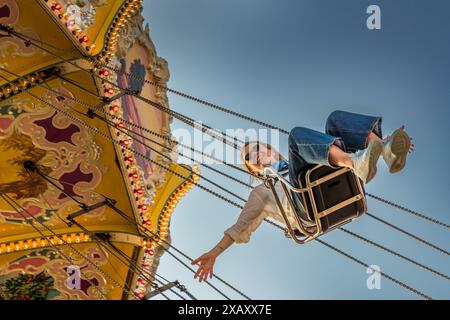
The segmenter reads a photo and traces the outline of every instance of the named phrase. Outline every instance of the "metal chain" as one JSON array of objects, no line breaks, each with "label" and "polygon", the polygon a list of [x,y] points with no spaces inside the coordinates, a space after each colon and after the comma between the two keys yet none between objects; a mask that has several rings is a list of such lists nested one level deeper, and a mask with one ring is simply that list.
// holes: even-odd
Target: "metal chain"
[{"label": "metal chain", "polygon": [[168,87],[146,79],[139,76],[135,74],[131,74],[124,71],[122,71],[115,67],[112,67],[107,64],[98,63],[100,61],[87,57],[82,58],[92,63],[98,67],[99,66],[106,68],[118,74],[123,74],[130,78],[132,78],[136,80],[143,81],[160,89],[168,91],[177,95],[193,101],[224,112],[240,118],[268,128],[277,130],[285,134],[289,134],[288,131],[270,124],[245,115],[243,114],[207,101],[187,94],[183,92],[172,89]]},{"label": "metal chain", "polygon": [[[19,210],[14,206],[16,206],[23,210],[23,212],[27,212],[33,220],[37,221],[37,222],[55,236],[59,238],[59,235],[55,233],[52,229],[48,227],[37,219],[37,218],[13,199],[3,192],[0,196],[18,213],[26,220],[27,220],[26,216]],[[66,246],[76,253],[96,269],[106,276],[103,271],[97,265],[75,248],[69,243],[62,239],[61,239]],[[74,262],[71,257],[64,254],[57,244],[56,245],[49,241],[50,245],[62,255],[69,263],[73,264]],[[103,299],[107,299],[104,293],[95,285],[91,281],[80,268],[80,272],[85,279],[95,288]],[[30,224],[43,238],[47,238],[44,233],[31,222]]]},{"label": "metal chain", "polygon": [[[98,129],[94,128],[100,134],[104,137],[108,137],[108,140],[113,141],[121,147],[127,149],[136,154],[148,161],[150,161],[163,169],[172,173],[184,179],[186,178],[174,171],[135,151],[126,146],[120,145],[120,143],[101,132]],[[244,207],[208,188],[196,183],[199,188],[217,197],[242,210]],[[55,109],[63,113],[69,117],[74,117],[70,118],[84,126],[89,127],[88,125],[79,119],[60,109],[53,106],[53,105],[31,93],[28,91],[24,91],[31,95],[35,98]],[[51,91],[55,92],[89,108],[92,108],[93,106],[79,99],[70,97],[56,91],[48,88]],[[273,225],[281,228],[280,226],[266,218],[265,221]],[[102,109],[97,107],[96,109],[104,113]],[[240,200],[245,202],[244,198]],[[127,121],[128,122],[131,124],[131,122]]]},{"label": "metal chain", "polygon": [[382,223],[397,231],[398,231],[418,241],[438,251],[447,255],[450,255],[450,252],[435,245],[411,233],[392,224],[385,220],[378,217],[373,214],[366,212],[365,215],[369,216],[369,217]]},{"label": "metal chain", "polygon": [[[112,118],[113,120],[117,120],[123,123],[136,128],[142,131],[146,132],[163,139],[169,142],[183,147],[189,149],[194,152],[208,158],[221,163],[234,169],[242,172],[256,177],[256,175],[249,172],[237,166],[215,157],[207,154],[190,146],[180,143],[177,141],[172,139],[166,135],[161,134],[130,121],[113,114],[107,113],[101,106],[104,104],[102,103],[98,106],[93,106],[77,98],[66,95],[50,88],[46,88],[50,91],[58,94],[79,104],[91,109],[91,108],[107,116]],[[247,187],[252,188],[254,187],[247,183],[225,174],[221,173],[228,178],[246,186]],[[59,76],[62,80],[68,82],[73,85],[77,85],[81,89],[85,90],[86,89],[61,76]],[[140,135],[140,137],[147,139],[155,143],[155,141],[148,138],[144,136]],[[95,94],[89,91],[90,94],[94,95],[98,98],[103,98]],[[138,134],[134,132],[128,129],[131,133]],[[205,163],[200,163],[208,168]],[[217,172],[216,169],[210,168],[212,170]],[[183,155],[179,152],[176,151],[177,154]],[[196,161],[191,158],[188,158],[192,161]]]},{"label": "metal chain", "polygon": [[[402,284],[405,288],[410,288],[410,287],[391,277],[387,275],[385,275],[385,276],[392,281],[396,280],[397,281]],[[79,122],[82,121],[75,117],[74,118],[73,116],[72,120]],[[273,223],[269,220],[267,220],[267,221],[281,229],[282,229],[281,227]],[[92,129],[96,130],[103,135],[103,133],[102,133],[95,128]],[[112,139],[111,141],[112,141],[117,144],[118,142]],[[90,127],[83,123],[81,124],[85,126]],[[63,111],[58,108],[54,107],[60,111]],[[147,159],[148,161],[152,161],[151,159]],[[139,155],[141,154],[134,152]],[[38,99],[42,101],[42,100],[38,98]],[[128,147],[125,148],[129,149]],[[355,259],[357,260],[356,257]],[[71,114],[70,116],[72,116]],[[109,138],[108,140],[110,140]],[[317,238],[316,240],[318,240]],[[67,117],[67,114],[66,115]]]},{"label": "metal chain", "polygon": [[[97,245],[97,246],[106,256],[106,251],[102,248],[102,244],[97,240],[97,235],[93,232],[88,230],[77,223],[77,224],[83,231],[84,232],[91,234],[91,237],[96,241]],[[108,258],[108,261],[111,267],[116,274],[124,284],[127,288],[128,293],[131,293],[131,289],[124,279],[121,276]],[[56,214],[57,218],[63,223],[68,224],[68,221],[64,220],[57,212]],[[47,205],[53,210],[54,210],[50,204],[44,196],[43,198]],[[63,184],[67,184],[62,182],[57,179],[44,175],[47,178],[49,178],[57,181]],[[136,300],[138,300],[138,298],[133,294],[129,294]],[[26,170],[31,179],[31,172],[28,169]],[[51,185],[57,190],[60,190],[55,187],[55,186]],[[71,186],[75,186],[74,184],[70,184]]]},{"label": "metal chain", "polygon": [[[117,141],[111,138],[100,131],[96,128],[92,128],[79,119],[68,113],[52,105],[40,98],[32,94],[26,91],[37,99],[45,103],[63,113],[67,116],[73,121],[77,122],[86,127],[92,131],[100,135],[114,143],[119,144]],[[383,273],[380,273],[390,280],[410,290],[419,294],[424,297],[429,297],[412,288],[401,282]],[[124,146],[120,146],[129,150],[149,161],[154,162],[154,161],[138,152],[133,151],[131,148]],[[349,256],[355,261],[368,267],[368,265],[363,263],[357,259],[343,252],[345,256]],[[338,252],[342,252],[342,251],[331,246],[327,244],[329,246],[334,249],[339,250]],[[325,244],[324,242],[319,239],[315,240]],[[154,163],[163,167],[165,167],[157,163]],[[275,224],[278,228],[282,228]],[[273,224],[270,220],[266,220],[268,221]],[[171,170],[167,168],[167,170]]]},{"label": "metal chain", "polygon": [[429,221],[438,225],[442,226],[446,228],[450,228],[450,225],[447,224],[436,219],[432,218],[420,213],[407,208],[380,197],[369,193],[365,193],[369,196],[379,201],[399,209],[409,213],[418,217]]},{"label": "metal chain", "polygon": [[[123,133],[127,136],[131,137],[134,141],[139,143],[143,145],[154,152],[160,155],[164,158],[170,161],[172,161],[172,159],[168,156],[159,151],[154,148],[153,148],[144,142],[139,140],[134,137],[133,138],[130,134],[123,130],[118,128],[114,125],[113,127],[117,130]],[[217,183],[206,177],[202,176],[203,180],[204,180],[222,190],[242,201],[245,202],[246,200],[235,193],[223,187]],[[195,173],[192,169],[188,170],[193,174],[195,174]],[[110,126],[112,125],[110,124],[106,123]],[[103,117],[99,117],[100,119]]]},{"label": "metal chain", "polygon": [[[97,78],[104,80],[94,73],[75,64],[38,45],[33,42],[35,40],[15,31],[7,26],[1,25],[5,31],[23,40],[28,41],[33,45],[43,50],[60,59],[61,61],[69,63],[81,70],[87,72]],[[216,109],[259,124],[267,127],[276,129],[285,134],[289,134],[288,131],[265,123],[255,119],[250,118],[234,111],[219,106],[195,97],[191,100],[199,102],[209,106],[216,107]],[[367,194],[368,196],[409,213],[450,229],[449,225],[432,218],[426,216],[422,214],[399,205],[375,195]],[[97,65],[108,67],[103,64],[96,60],[86,57],[82,57],[82,58]],[[140,78],[134,74],[130,75],[130,74],[123,72],[122,73],[130,77],[133,75],[134,79],[148,80]],[[154,102],[149,101],[148,103],[158,108],[160,107],[165,110],[169,110],[170,109],[160,106],[154,105]],[[174,90],[171,92],[183,94],[186,98],[191,99],[189,95]],[[113,82],[107,81],[110,84],[122,90],[125,90]],[[135,96],[145,102],[147,99],[135,94]],[[162,87],[168,90],[173,90],[163,86]],[[220,133],[225,136],[228,137],[225,133]],[[224,139],[223,143],[228,143]],[[179,114],[183,117],[187,117],[186,116]],[[237,148],[236,144],[234,147]]]},{"label": "metal chain", "polygon": [[437,275],[447,280],[450,280],[450,277],[444,274],[418,262],[399,253],[383,246],[360,235],[345,228],[341,227],[340,230],[350,235],[371,245],[381,249],[389,253],[407,261],[416,265]]},{"label": "metal chain", "polygon": [[[98,128],[92,127],[85,123],[80,119],[67,112],[56,107],[52,104],[45,100],[35,95],[28,91],[24,91],[28,94],[59,112],[60,112],[73,121],[85,127],[90,130],[95,134],[97,134],[106,139],[135,154],[146,160],[156,164],[158,166],[162,167],[163,169],[176,175],[183,179],[187,179],[175,171],[174,171],[145,156],[138,152],[126,146],[122,145],[118,142],[102,132]],[[197,183],[196,185],[208,192],[213,194],[235,206],[242,209],[243,207],[237,204],[223,196],[212,191],[207,188],[202,186]],[[219,280],[243,296],[247,298],[249,297],[245,295],[242,292],[224,280],[216,276]],[[182,252],[169,244],[169,246],[186,257],[191,261],[193,260]],[[220,291],[211,284],[207,283],[212,287],[223,295]],[[190,178],[188,179],[193,183],[196,183]],[[165,240],[161,239],[162,241],[166,242]]]},{"label": "metal chain", "polygon": [[[199,126],[195,125],[195,120],[177,112],[169,109],[155,102],[143,97],[140,95],[132,92],[132,90],[123,88],[113,82],[101,77],[94,72],[90,70],[85,69],[73,62],[60,56],[45,48],[35,43],[35,39],[30,38],[23,34],[19,33],[12,28],[7,29],[8,34],[13,35],[22,40],[27,42],[30,45],[32,45],[46,52],[59,59],[63,63],[67,63],[75,67],[80,70],[89,74],[95,78],[100,79],[103,83],[107,83],[125,92],[130,95],[134,96],[138,99],[162,111],[195,128],[199,128]],[[240,147],[235,143],[231,143],[226,139],[230,137],[225,133],[221,132],[221,131],[202,124],[201,128],[202,132],[203,132],[219,140],[221,140],[215,135],[217,134],[222,136],[221,141],[237,149]],[[235,137],[234,136],[233,140],[241,143],[245,142]],[[0,28],[4,26],[0,24]]]},{"label": "metal chain", "polygon": [[[148,277],[148,276],[144,274],[144,269],[140,267],[129,257],[122,251],[123,254],[121,254],[122,258],[117,255],[121,253],[115,252],[116,248],[111,242],[102,239],[94,232],[87,229],[76,221],[73,221],[73,223],[86,233],[90,234],[90,235],[100,249],[104,252],[106,252],[100,248],[104,248],[126,267],[130,268],[134,273],[143,278],[150,283],[154,282]],[[136,294],[132,292],[128,284],[125,281],[125,285],[121,288],[130,295],[129,296],[134,298],[136,300],[140,300],[136,295]],[[124,257],[125,261],[121,259]]]},{"label": "metal chain", "polygon": [[[117,129],[133,139],[137,140],[132,136],[128,133],[131,133],[151,142],[164,148],[170,151],[173,151],[180,156],[192,161],[192,162],[196,162],[195,159],[169,147],[141,134],[129,129],[123,130],[116,128],[116,124],[103,117],[96,115],[100,119],[106,123],[107,125]],[[216,169],[209,165],[205,163],[199,163],[204,167],[221,175],[231,180],[241,184],[248,187],[252,186],[228,174]],[[229,191],[225,191],[233,195],[237,198],[243,201],[247,201],[246,200]],[[152,150],[152,148],[145,145]],[[222,191],[224,189],[221,187]]]},{"label": "metal chain", "polygon": [[[262,125],[271,128],[276,129],[280,129],[273,126],[266,124],[255,119],[250,118],[233,111],[217,106],[210,104],[210,106],[225,112],[230,111],[229,113],[237,116],[241,116],[245,119]],[[383,199],[379,197],[373,197],[376,199],[384,202],[388,204],[393,205],[401,209],[414,214],[431,221],[447,227],[448,228],[449,226],[431,218],[430,218],[408,209],[397,205],[393,203]],[[380,273],[390,280],[426,298],[431,299],[431,298],[420,292],[383,273]],[[355,258],[336,248],[329,245],[318,239],[315,239],[318,241],[341,253],[362,265],[367,266],[367,265]],[[209,103],[205,101],[192,97],[196,101],[201,103],[205,102],[208,106]],[[191,97],[185,94],[181,95],[191,99]],[[280,130],[280,131],[284,133],[289,133],[285,130]],[[138,95],[132,94],[138,98],[143,98]],[[114,84],[112,85],[116,86],[121,89],[123,89]],[[169,89],[162,86],[162,88]],[[124,148],[129,149],[128,146]],[[78,66],[81,70],[84,70]],[[147,159],[151,161],[151,159]]]},{"label": "metal chain", "polygon": [[[88,125],[78,118],[67,112],[61,109],[54,106],[50,103],[43,99],[33,94],[28,91],[26,91],[29,95],[55,109],[63,114],[71,120],[85,127],[94,133],[94,135],[98,135],[119,146],[137,155],[146,160],[151,162],[169,172],[170,172],[179,177],[186,180],[186,178],[180,174],[140,153],[126,146],[121,145],[120,143],[109,136],[110,135],[105,134],[98,129],[94,127]],[[201,186],[197,183],[196,185],[204,190],[229,203],[242,209],[243,207],[221,195],[205,187]],[[231,288],[233,288],[237,293],[243,294],[231,285],[227,284]],[[193,183],[195,183],[191,178],[187,178]],[[221,281],[225,283],[222,279]]]},{"label": "metal chain", "polygon": [[432,300],[432,298],[431,297],[412,287],[400,281],[381,271],[374,269],[367,264],[347,253],[329,244],[324,241],[317,238],[315,240],[320,243],[331,249],[344,256],[366,268],[370,268],[373,271],[378,273],[382,276],[396,284],[422,297],[428,300]]},{"label": "metal chain", "polygon": [[[192,263],[193,259],[183,252],[174,246],[168,241],[160,237],[155,233],[149,229],[144,228],[142,224],[137,223],[138,229],[144,234],[150,237],[155,237],[159,239],[161,243],[156,242],[156,245],[167,251],[167,248],[162,245],[162,242],[166,244],[170,248],[174,250],[190,261],[191,261]],[[123,211],[113,205],[111,208],[126,220],[134,224],[130,217],[127,216]],[[216,278],[223,283],[237,292],[241,294],[242,293],[227,282],[216,275]],[[228,299],[228,297],[224,294],[217,288],[206,280],[206,283],[224,297]],[[245,295],[242,296],[246,297]]]},{"label": "metal chain", "polygon": [[[175,247],[167,241],[165,239],[159,238],[158,234],[157,234],[146,228],[141,224],[137,223],[129,217],[122,211],[118,208],[114,206],[110,207],[122,217],[129,222],[137,227],[140,232],[150,238],[152,237],[156,237],[163,242],[176,251],[182,255],[187,259],[193,262],[193,259]],[[60,181],[50,176],[46,176],[47,178],[54,179],[65,185],[73,186],[75,185],[62,181]],[[228,286],[233,287],[223,280],[218,276],[216,274],[216,278],[221,281]],[[156,243],[156,246],[160,247],[165,250],[168,249],[160,243]],[[213,286],[208,282],[206,283],[221,294],[220,290]],[[98,192],[94,192],[101,196],[105,199],[109,199],[108,197]],[[162,277],[156,273],[157,276]]]}]

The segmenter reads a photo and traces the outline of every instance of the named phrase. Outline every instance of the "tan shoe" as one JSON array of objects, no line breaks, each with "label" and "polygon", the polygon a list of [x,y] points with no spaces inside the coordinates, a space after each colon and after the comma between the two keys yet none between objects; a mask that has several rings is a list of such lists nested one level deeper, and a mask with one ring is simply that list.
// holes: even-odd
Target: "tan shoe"
[{"label": "tan shoe", "polygon": [[401,129],[397,129],[392,135],[387,137],[388,138],[383,139],[383,153],[382,151],[383,158],[388,167],[391,174],[398,172],[403,169],[406,163],[406,160],[411,143],[410,137],[408,135],[405,131]]}]

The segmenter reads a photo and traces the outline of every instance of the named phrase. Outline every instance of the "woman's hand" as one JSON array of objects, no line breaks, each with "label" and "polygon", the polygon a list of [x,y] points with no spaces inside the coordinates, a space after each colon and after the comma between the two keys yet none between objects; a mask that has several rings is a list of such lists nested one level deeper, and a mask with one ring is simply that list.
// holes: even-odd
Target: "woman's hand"
[{"label": "woman's hand", "polygon": [[212,278],[213,272],[213,268],[216,258],[216,254],[215,254],[211,252],[208,252],[191,262],[192,265],[197,264],[200,262],[200,266],[197,271],[194,277],[195,280],[198,276],[199,278],[199,282],[206,281],[208,277]]}]

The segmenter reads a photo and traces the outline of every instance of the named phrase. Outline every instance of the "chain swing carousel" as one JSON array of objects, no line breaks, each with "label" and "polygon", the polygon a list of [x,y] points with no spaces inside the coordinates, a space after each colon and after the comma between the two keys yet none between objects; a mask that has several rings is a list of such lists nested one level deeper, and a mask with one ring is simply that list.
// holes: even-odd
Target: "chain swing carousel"
[{"label": "chain swing carousel", "polygon": [[[175,145],[170,132],[171,115],[161,109],[169,106],[164,88],[169,78],[167,62],[158,56],[149,35],[148,25],[144,27],[141,12],[142,0],[0,0],[0,299],[146,299],[165,283],[158,278],[157,270],[160,257],[167,250],[165,243],[170,243],[169,224],[171,215],[177,203],[199,178],[198,168],[176,164]],[[154,141],[151,150],[131,137],[137,137]],[[160,109],[149,107],[144,101],[154,101]],[[149,81],[161,86],[152,86]]]},{"label": "chain swing carousel", "polygon": [[[169,224],[172,212],[185,193],[194,186],[240,210],[247,199],[202,174],[202,183],[198,183],[200,175],[198,168],[174,163],[178,155],[196,161],[176,149],[177,145],[223,164],[237,172],[253,175],[237,166],[175,141],[170,132],[172,117],[240,151],[245,142],[204,124],[198,128],[194,119],[170,109],[166,93],[170,92],[202,105],[287,135],[289,131],[194,96],[166,87],[169,76],[167,63],[157,55],[140,12],[143,0],[0,0],[0,299],[148,299],[158,294],[170,299],[164,292],[169,291],[184,299],[173,287],[192,299],[196,299],[178,281],[170,282],[157,273],[159,259],[164,251],[194,273],[193,269],[172,253],[172,249],[192,263],[193,259],[170,244]],[[448,230],[450,226],[446,223],[365,191],[355,179],[352,171],[340,169],[334,172],[318,167],[317,180],[299,177],[301,189],[295,188],[277,172],[266,172],[265,185],[275,193],[274,184],[281,184],[298,224],[297,230],[293,229],[279,199],[277,203],[286,226],[280,225],[281,220],[264,219],[297,243],[317,242],[366,269],[371,268],[369,264],[320,238],[325,231],[336,230],[446,280],[450,279],[448,275],[341,226],[363,215],[449,257],[449,251],[366,210],[366,196],[394,208]],[[386,279],[424,299],[432,299],[429,295],[386,273],[372,269]],[[201,162],[204,167],[251,189],[253,185]],[[216,279],[243,298],[250,300],[247,295],[215,274]],[[206,281],[208,285],[226,299],[231,299],[217,287]],[[301,210],[294,194],[299,194],[306,213]],[[202,185],[203,180],[216,188],[218,192]]]}]

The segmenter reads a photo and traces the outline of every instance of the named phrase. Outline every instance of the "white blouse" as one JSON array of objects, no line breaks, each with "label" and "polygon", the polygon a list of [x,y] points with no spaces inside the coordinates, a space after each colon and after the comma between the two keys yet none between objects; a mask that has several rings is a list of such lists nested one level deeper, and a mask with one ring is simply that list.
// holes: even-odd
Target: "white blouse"
[{"label": "white blouse", "polygon": [[[284,226],[286,226],[284,219],[277,205],[276,200],[270,188],[266,187],[264,184],[260,184],[252,190],[246,203],[238,218],[237,222],[232,226],[224,231],[224,234],[228,234],[233,239],[235,243],[245,243],[249,242],[251,235],[259,226],[264,219],[268,217],[272,218]],[[288,202],[280,182],[275,183],[275,189],[290,222],[293,227],[298,229],[296,220],[293,215],[294,214]]]}]

